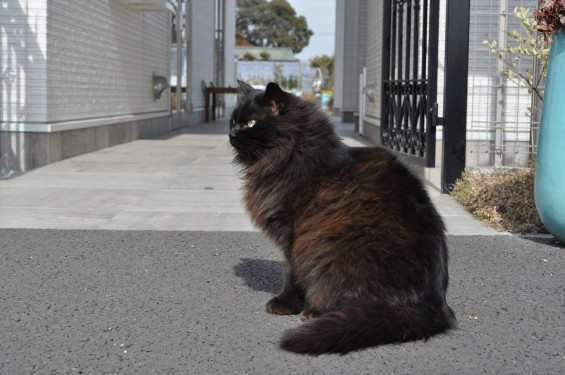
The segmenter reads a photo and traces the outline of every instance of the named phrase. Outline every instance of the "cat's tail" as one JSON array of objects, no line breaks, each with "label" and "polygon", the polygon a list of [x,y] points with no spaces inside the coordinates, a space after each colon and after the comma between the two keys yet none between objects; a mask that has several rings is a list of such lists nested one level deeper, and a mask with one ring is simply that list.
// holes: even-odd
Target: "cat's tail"
[{"label": "cat's tail", "polygon": [[378,303],[346,306],[340,311],[330,312],[309,321],[299,327],[285,332],[280,344],[281,348],[289,351],[306,354],[316,355],[324,353],[337,353],[344,354],[356,350],[377,345],[424,339],[453,327],[455,323],[454,315],[450,308],[446,305],[442,308],[430,310],[426,309],[421,310],[406,306],[395,306]]}]

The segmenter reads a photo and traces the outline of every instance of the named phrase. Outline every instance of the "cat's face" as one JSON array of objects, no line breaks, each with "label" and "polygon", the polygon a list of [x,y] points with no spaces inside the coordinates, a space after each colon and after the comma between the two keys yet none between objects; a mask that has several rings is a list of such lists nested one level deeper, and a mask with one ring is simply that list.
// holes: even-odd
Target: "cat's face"
[{"label": "cat's face", "polygon": [[252,163],[260,158],[265,151],[274,148],[276,143],[280,142],[284,137],[284,130],[279,121],[285,110],[285,106],[291,94],[286,93],[275,83],[269,83],[265,91],[255,89],[246,83],[238,80],[242,95],[230,118],[230,130],[229,135],[231,144],[238,153],[238,161],[244,164]]}]

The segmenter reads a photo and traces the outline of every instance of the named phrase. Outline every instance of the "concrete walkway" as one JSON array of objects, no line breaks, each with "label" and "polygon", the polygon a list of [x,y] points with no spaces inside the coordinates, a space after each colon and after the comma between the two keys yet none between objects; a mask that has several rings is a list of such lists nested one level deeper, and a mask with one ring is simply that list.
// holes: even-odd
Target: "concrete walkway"
[{"label": "concrete walkway", "polygon": [[[135,230],[254,231],[241,202],[241,182],[232,163],[232,154],[227,135],[228,124],[225,118],[214,123],[198,125],[172,134],[162,139],[140,140],[90,153],[55,163],[6,181],[0,181],[0,228],[84,229]],[[492,235],[498,233],[473,219],[471,215],[446,195],[441,195],[437,189],[429,188],[432,197],[447,225],[449,235]],[[345,142],[352,146],[371,145],[355,133],[352,124],[341,124],[336,125]]]}]

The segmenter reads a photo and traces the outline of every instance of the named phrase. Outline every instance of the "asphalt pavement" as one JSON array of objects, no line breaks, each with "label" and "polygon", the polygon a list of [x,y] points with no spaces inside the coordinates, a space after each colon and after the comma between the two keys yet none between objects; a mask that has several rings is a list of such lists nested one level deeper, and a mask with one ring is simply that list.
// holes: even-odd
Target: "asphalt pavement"
[{"label": "asphalt pavement", "polygon": [[[282,262],[277,250],[252,226],[241,204],[241,182],[231,161],[226,120],[192,127],[160,139],[140,140],[72,158],[0,182],[0,374],[348,374],[565,374],[565,249],[550,238],[524,238],[484,227],[448,196],[429,186],[430,195],[447,224],[450,253],[450,286],[447,300],[458,317],[458,328],[429,340],[367,349],[344,356],[326,355],[311,357],[282,352],[276,344],[283,331],[301,324],[298,316],[275,316],[264,313],[264,304],[281,286]],[[370,145],[355,133],[350,124],[337,124],[344,141],[352,146]]]},{"label": "asphalt pavement", "polygon": [[367,349],[343,356],[327,355],[312,357],[283,352],[276,345],[283,331],[301,324],[298,316],[274,316],[264,312],[264,304],[281,286],[281,260],[276,251],[258,232],[114,231],[0,229],[2,261],[0,267],[0,374],[13,374],[326,374],[563,374],[565,369],[565,298],[563,293],[565,261],[565,250],[513,236],[449,236],[451,282],[447,299],[458,319],[459,328],[427,340]]}]

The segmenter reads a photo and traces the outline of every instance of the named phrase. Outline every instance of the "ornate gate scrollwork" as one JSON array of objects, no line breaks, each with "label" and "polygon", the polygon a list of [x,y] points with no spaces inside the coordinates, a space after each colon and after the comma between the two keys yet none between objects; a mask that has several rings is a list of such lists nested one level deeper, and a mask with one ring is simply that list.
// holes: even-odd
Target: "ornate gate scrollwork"
[{"label": "ornate gate scrollwork", "polygon": [[388,148],[412,156],[425,163],[427,167],[435,167],[435,128],[438,116],[434,116],[433,110],[437,94],[437,60],[439,17],[439,0],[385,0],[384,8],[383,51],[383,69],[381,142]]}]

